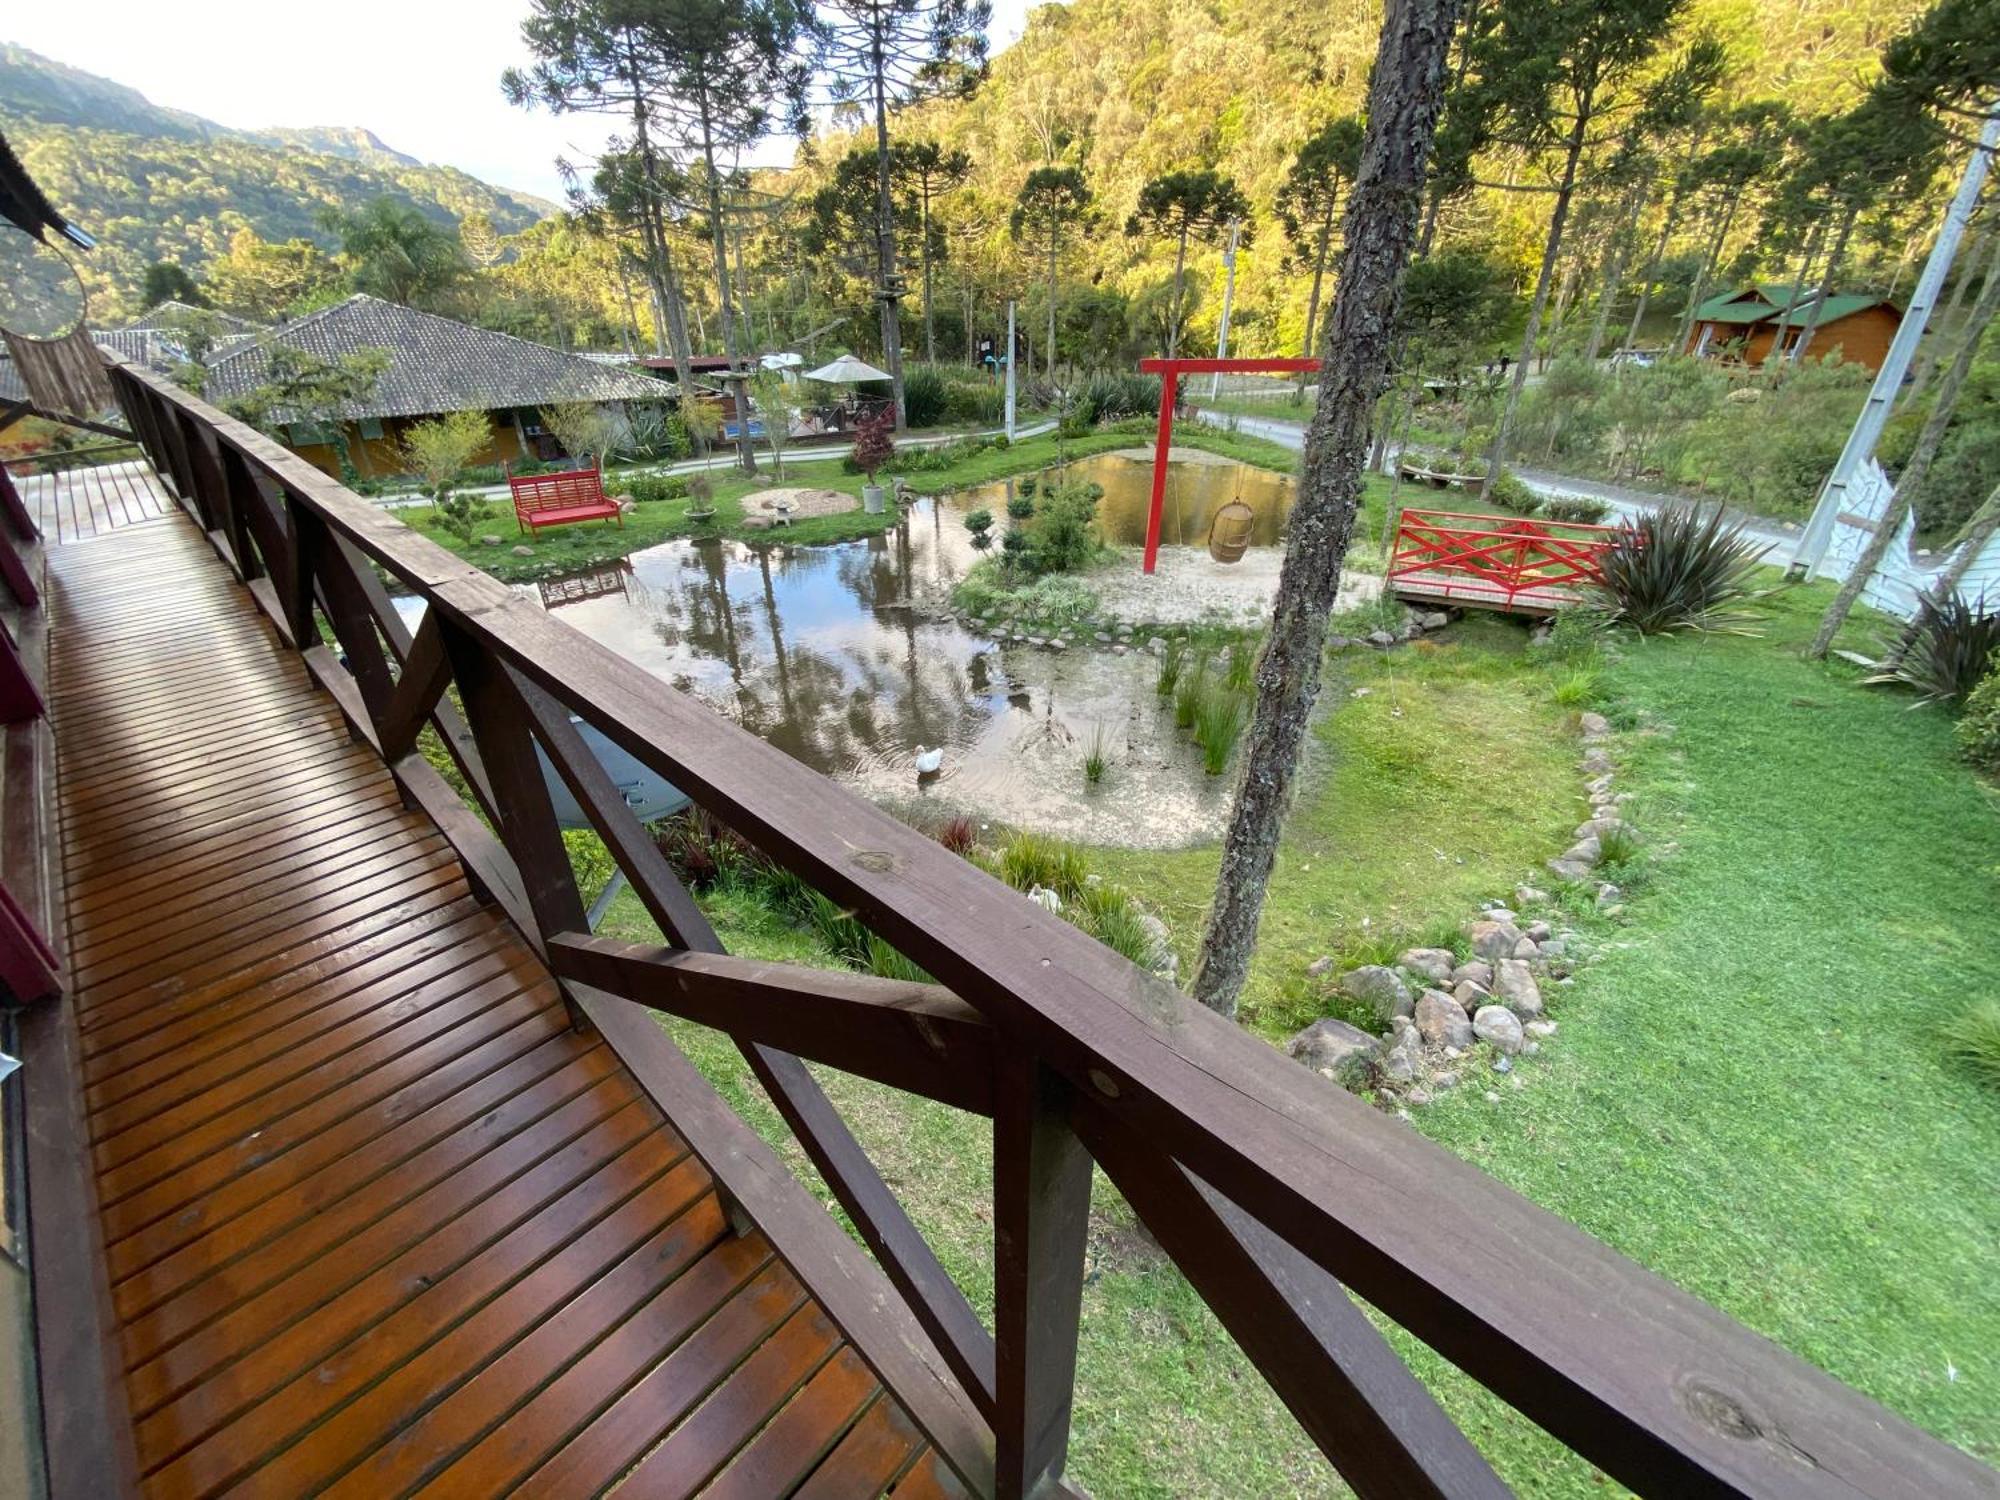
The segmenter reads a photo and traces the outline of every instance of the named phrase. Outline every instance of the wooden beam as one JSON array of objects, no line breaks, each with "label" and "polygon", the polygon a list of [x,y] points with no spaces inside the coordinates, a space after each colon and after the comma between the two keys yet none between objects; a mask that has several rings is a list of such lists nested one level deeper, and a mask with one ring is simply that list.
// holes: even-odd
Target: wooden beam
[{"label": "wooden beam", "polygon": [[1028,1500],[1053,1493],[1061,1480],[1069,1435],[1092,1177],[1090,1158],[1069,1126],[1069,1085],[1022,1051],[1001,1051],[996,1058],[994,1137],[995,1318],[997,1355],[996,1494],[1000,1500]]},{"label": "wooden beam", "polygon": [[1363,1500],[1460,1497],[1500,1500],[1512,1493],[1333,1277],[1086,1099],[1071,1116],[1077,1132],[1109,1177],[1329,1460]]},{"label": "wooden beam", "polygon": [[646,1007],[729,1032],[739,1042],[758,1043],[972,1113],[992,1113],[992,1033],[978,1013],[938,987],[845,972],[815,969],[567,933],[549,940],[549,965],[558,976],[616,994]]},{"label": "wooden beam", "polygon": [[450,681],[450,671],[436,617],[427,612],[402,663],[402,671],[378,721],[384,757],[393,763],[413,751],[420,733]]}]

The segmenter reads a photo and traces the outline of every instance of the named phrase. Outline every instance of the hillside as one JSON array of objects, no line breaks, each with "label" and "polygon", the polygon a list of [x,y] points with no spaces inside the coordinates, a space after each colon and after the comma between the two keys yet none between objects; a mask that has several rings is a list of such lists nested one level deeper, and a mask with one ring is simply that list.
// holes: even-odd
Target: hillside
[{"label": "hillside", "polygon": [[241,131],[152,103],[137,91],[10,44],[0,44],[0,126],[53,202],[98,237],[99,249],[80,261],[97,320],[109,322],[137,311],[137,288],[149,262],[176,260],[198,275],[209,259],[225,252],[231,235],[246,226],[271,242],[300,237],[330,244],[313,219],[322,206],[355,207],[383,194],[407,200],[440,222],[454,223],[468,213],[484,213],[503,234],[523,229],[551,211],[543,201],[494,187],[453,168],[428,165],[392,149],[366,129],[346,126]]}]

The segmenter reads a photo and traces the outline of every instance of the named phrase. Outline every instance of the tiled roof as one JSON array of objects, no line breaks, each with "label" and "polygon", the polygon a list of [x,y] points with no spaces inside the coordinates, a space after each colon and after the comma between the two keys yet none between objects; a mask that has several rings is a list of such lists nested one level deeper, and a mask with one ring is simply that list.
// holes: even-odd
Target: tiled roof
[{"label": "tiled roof", "polygon": [[221,334],[232,335],[252,334],[267,331],[267,326],[215,309],[199,308],[170,298],[156,305],[139,318],[125,325],[125,330],[148,330],[176,328],[189,318],[205,320]]},{"label": "tiled roof", "polygon": [[364,295],[357,296],[275,329],[255,342],[211,358],[204,395],[218,403],[242,396],[265,382],[270,347],[281,342],[330,362],[370,347],[386,350],[391,360],[369,399],[340,409],[341,418],[424,416],[456,411],[533,407],[568,401],[662,400],[670,397],[671,388],[649,377],[612,368],[542,345]]}]

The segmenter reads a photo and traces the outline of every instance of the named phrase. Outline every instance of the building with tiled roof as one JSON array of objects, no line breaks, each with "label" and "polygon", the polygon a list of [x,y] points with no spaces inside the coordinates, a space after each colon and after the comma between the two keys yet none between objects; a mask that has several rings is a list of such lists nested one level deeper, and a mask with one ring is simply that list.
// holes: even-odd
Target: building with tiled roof
[{"label": "building with tiled roof", "polygon": [[1820,288],[1801,288],[1796,297],[1790,284],[1764,283],[1710,296],[1696,310],[1686,352],[1696,356],[1755,367],[1761,366],[1776,346],[1790,356],[1814,322],[1814,302],[1824,299],[1804,353],[1817,360],[1838,351],[1844,361],[1877,370],[1901,320],[1901,309],[1889,300],[1862,293],[1828,293]]},{"label": "building with tiled roof", "polygon": [[[271,348],[283,344],[332,363],[367,349],[384,350],[389,362],[368,396],[337,411],[354,464],[365,478],[402,471],[401,434],[413,422],[467,409],[488,413],[494,427],[494,444],[474,461],[484,464],[556,457],[558,452],[538,419],[542,407],[578,402],[609,404],[670,401],[673,389],[660,380],[533,342],[364,295],[355,296],[252,338],[228,340],[209,357],[203,395],[219,405],[247,395],[269,382]],[[339,469],[331,431],[303,419],[287,426],[288,445],[331,474]]]}]

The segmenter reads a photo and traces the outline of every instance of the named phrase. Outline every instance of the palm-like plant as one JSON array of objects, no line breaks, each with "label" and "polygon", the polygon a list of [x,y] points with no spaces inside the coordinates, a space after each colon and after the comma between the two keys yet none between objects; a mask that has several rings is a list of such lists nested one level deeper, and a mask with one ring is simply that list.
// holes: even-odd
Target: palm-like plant
[{"label": "palm-like plant", "polygon": [[1954,593],[1941,601],[1920,594],[1917,616],[1906,626],[1898,649],[1890,654],[1890,664],[1865,680],[1871,683],[1897,683],[1917,690],[1919,703],[1961,704],[1986,674],[2000,645],[2000,614],[1989,612],[1983,597],[1972,602]]},{"label": "palm-like plant", "polygon": [[1722,505],[1711,508],[1663,508],[1621,526],[1618,538],[1601,556],[1602,580],[1595,587],[1597,602],[1612,621],[1628,624],[1645,635],[1684,629],[1752,635],[1756,616],[1747,606],[1767,593],[1752,583],[1768,549],[1745,535],[1742,523],[1727,521]]}]

